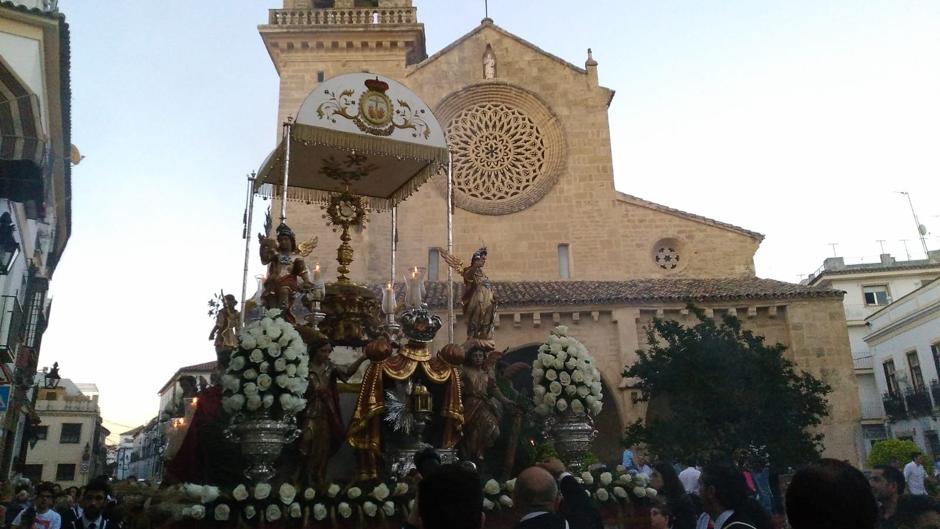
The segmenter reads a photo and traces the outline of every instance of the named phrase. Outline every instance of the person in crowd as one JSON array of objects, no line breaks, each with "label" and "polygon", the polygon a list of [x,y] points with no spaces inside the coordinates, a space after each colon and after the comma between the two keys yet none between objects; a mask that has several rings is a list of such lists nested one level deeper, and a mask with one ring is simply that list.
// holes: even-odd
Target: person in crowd
[{"label": "person in crowd", "polygon": [[42,482],[37,485],[36,492],[35,504],[21,511],[12,522],[13,528],[32,529],[61,529],[61,524],[62,520],[59,514],[51,509],[54,497],[54,483]]},{"label": "person in crowd", "polygon": [[868,480],[863,473],[848,463],[834,459],[825,458],[816,463],[804,466],[795,473],[786,492],[786,511],[790,526],[794,529],[875,529],[878,515],[877,504]]},{"label": "person in crowd", "polygon": [[7,508],[5,504],[0,504],[0,529],[6,529],[10,526],[5,522]]},{"label": "person in crowd", "polygon": [[674,529],[676,528],[674,515],[667,498],[658,496],[652,500],[652,505],[650,509],[650,529]]},{"label": "person in crowd", "polygon": [[634,457],[636,469],[636,474],[641,475],[649,479],[652,473],[652,468],[649,464],[649,462],[645,455],[641,453],[636,453]]},{"label": "person in crowd", "polygon": [[628,447],[623,451],[621,464],[627,472],[636,470],[636,466],[634,458],[634,454],[631,448]]},{"label": "person in crowd", "polygon": [[22,486],[17,488],[12,500],[6,505],[7,509],[6,508],[5,524],[9,527],[12,523],[14,518],[22,511],[32,505],[30,501],[30,491],[28,487]]},{"label": "person in crowd", "polygon": [[63,526],[63,529],[117,529],[120,524],[108,518],[105,511],[111,494],[111,489],[107,479],[96,478],[86,485],[81,497],[82,516],[71,519],[69,526]]},{"label": "person in crowd", "polygon": [[567,471],[565,466],[559,458],[550,458],[536,465],[549,473],[557,482],[557,486],[561,496],[560,501],[557,506],[557,511],[568,523],[571,529],[601,529],[603,525],[599,512],[586,493],[582,485]]},{"label": "person in crowd", "polygon": [[687,467],[678,474],[678,477],[683,486],[684,490],[691,495],[697,495],[698,491],[699,481],[701,474],[701,469],[697,467],[694,462],[690,462]]},{"label": "person in crowd", "polygon": [[909,494],[914,495],[927,495],[925,484],[926,472],[922,463],[922,454],[918,452],[911,453],[911,461],[904,466],[903,473]]},{"label": "person in crowd", "polygon": [[898,502],[897,511],[895,520],[897,524],[897,529],[935,529],[940,527],[940,505],[937,500],[925,495],[918,495],[914,496],[904,496]]},{"label": "person in crowd", "polygon": [[545,469],[537,466],[527,468],[521,472],[517,478],[513,494],[514,506],[522,515],[519,522],[515,525],[515,529],[566,529],[569,525],[563,516],[557,513],[558,503],[558,485],[554,476]]},{"label": "person in crowd", "polygon": [[653,469],[650,479],[649,485],[658,491],[660,496],[664,496],[668,500],[671,514],[671,526],[675,529],[694,529],[696,521],[696,514],[692,503],[673,467],[667,463],[660,462],[653,465]]},{"label": "person in crowd", "polygon": [[702,500],[705,515],[699,518],[697,528],[702,529],[711,526],[715,529],[770,529],[772,525],[769,517],[760,505],[749,497],[749,492],[743,476],[739,470],[729,465],[712,464],[704,467],[700,480],[699,495]]},{"label": "person in crowd", "polygon": [[417,500],[419,520],[419,526],[423,529],[479,529],[483,527],[485,516],[483,512],[483,495],[478,474],[461,465],[450,464],[439,467],[421,480],[418,486]]},{"label": "person in crowd", "polygon": [[422,477],[426,477],[442,466],[442,462],[441,457],[433,447],[428,447],[414,454],[413,461],[418,474],[418,481]]},{"label": "person in crowd", "polygon": [[878,517],[878,529],[896,529],[895,516],[898,502],[905,489],[905,480],[903,474],[895,467],[888,465],[880,465],[872,469],[869,479],[870,486],[879,506]]}]

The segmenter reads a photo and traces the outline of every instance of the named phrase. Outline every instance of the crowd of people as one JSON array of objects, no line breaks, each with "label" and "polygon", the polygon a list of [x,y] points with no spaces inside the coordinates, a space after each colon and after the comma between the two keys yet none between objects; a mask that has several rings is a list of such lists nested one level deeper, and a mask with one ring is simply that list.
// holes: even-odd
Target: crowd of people
[{"label": "crowd of people", "polygon": [[0,521],[3,529],[11,528],[20,529],[118,529],[120,525],[108,515],[115,502],[108,478],[102,477],[92,480],[82,488],[74,487],[63,489],[57,484],[49,482],[42,482],[32,486],[28,483],[17,483],[5,482],[0,485],[4,500],[0,504]]}]

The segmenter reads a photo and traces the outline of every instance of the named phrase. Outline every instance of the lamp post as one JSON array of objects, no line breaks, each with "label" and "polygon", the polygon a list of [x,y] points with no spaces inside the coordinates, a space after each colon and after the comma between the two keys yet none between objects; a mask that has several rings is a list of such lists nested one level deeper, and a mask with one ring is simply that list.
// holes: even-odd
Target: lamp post
[{"label": "lamp post", "polygon": [[13,235],[15,230],[10,213],[5,211],[0,217],[0,275],[5,275],[9,273],[11,265],[16,259],[20,250],[20,246]]}]

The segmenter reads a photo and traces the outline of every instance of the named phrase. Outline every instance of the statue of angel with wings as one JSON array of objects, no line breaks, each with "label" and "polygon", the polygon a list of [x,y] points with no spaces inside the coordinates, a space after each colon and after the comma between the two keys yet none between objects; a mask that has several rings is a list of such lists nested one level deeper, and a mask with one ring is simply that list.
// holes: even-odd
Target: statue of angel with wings
[{"label": "statue of angel with wings", "polygon": [[276,229],[276,238],[265,237],[259,233],[261,263],[267,266],[267,273],[263,281],[264,293],[263,297],[265,308],[281,308],[285,319],[293,323],[295,319],[291,311],[295,299],[300,291],[313,288],[315,284],[310,281],[309,274],[304,258],[310,254],[317,245],[318,239],[314,238],[298,245],[293,230],[283,223]]},{"label": "statue of angel with wings", "polygon": [[459,258],[440,248],[440,253],[449,266],[462,276],[464,283],[463,293],[461,299],[464,317],[467,323],[467,340],[481,340],[489,342],[495,347],[494,332],[494,318],[498,307],[492,284],[482,268],[486,265],[487,249],[483,247],[473,254],[470,265],[466,266]]}]

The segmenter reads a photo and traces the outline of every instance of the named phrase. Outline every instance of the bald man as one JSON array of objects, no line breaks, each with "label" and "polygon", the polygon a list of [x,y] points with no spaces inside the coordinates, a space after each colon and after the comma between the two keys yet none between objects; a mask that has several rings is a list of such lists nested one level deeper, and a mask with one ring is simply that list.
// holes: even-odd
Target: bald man
[{"label": "bald man", "polygon": [[514,491],[514,502],[525,514],[515,529],[602,529],[600,514],[590,501],[583,488],[571,474],[567,472],[563,463],[556,458],[551,458],[523,471],[518,477]]}]

